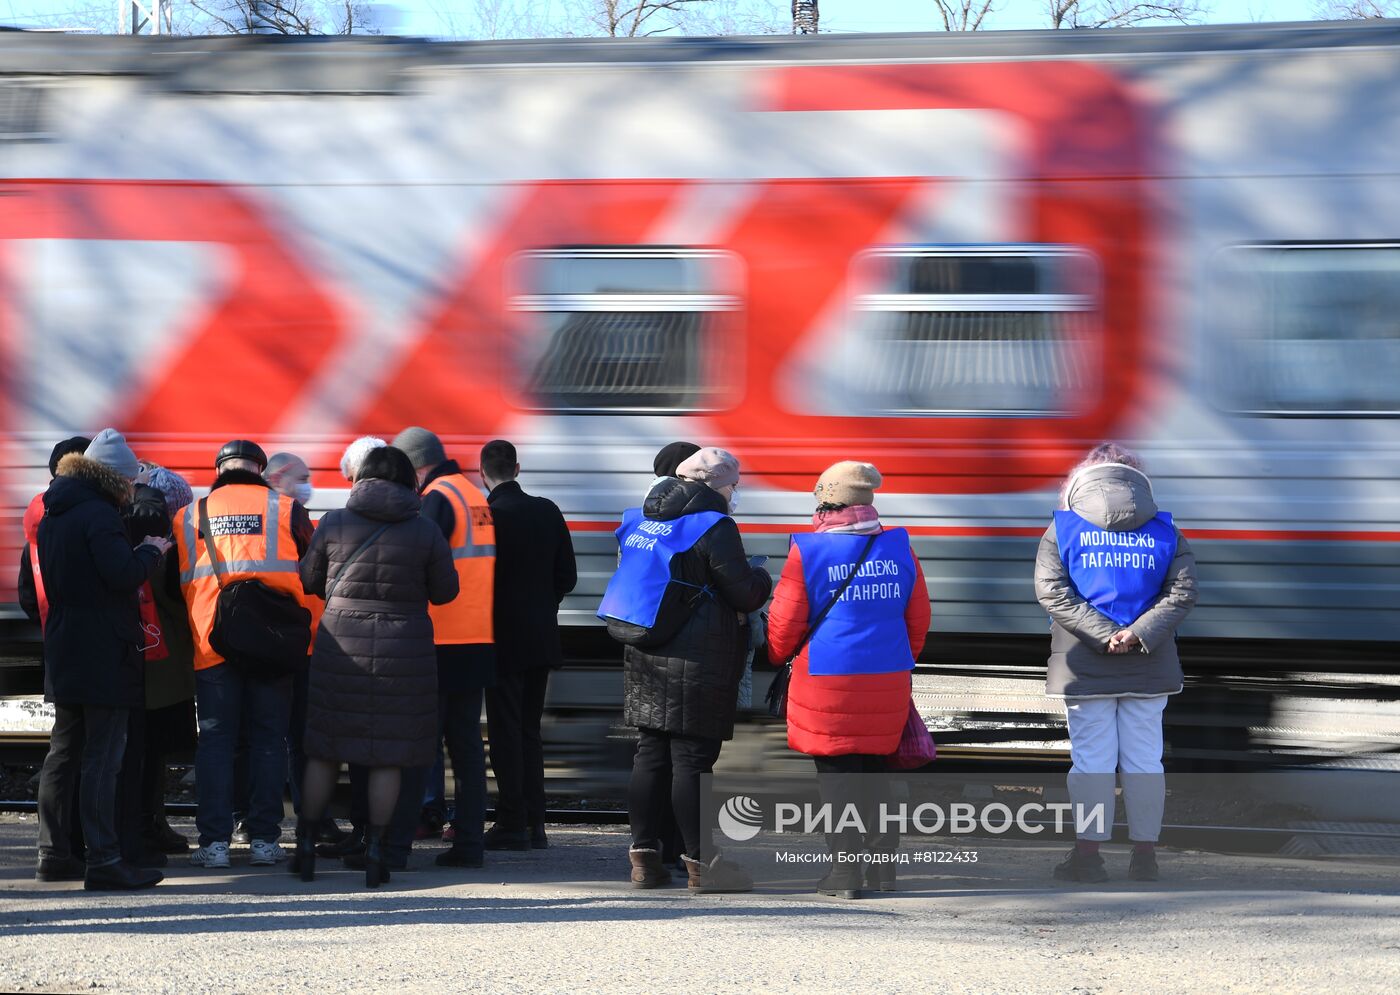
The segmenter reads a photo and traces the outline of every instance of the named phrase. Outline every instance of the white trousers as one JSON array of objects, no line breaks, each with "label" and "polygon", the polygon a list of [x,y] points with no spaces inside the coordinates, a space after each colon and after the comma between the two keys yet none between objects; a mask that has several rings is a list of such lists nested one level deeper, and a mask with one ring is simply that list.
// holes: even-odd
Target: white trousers
[{"label": "white trousers", "polygon": [[1121,772],[1124,801],[1131,840],[1138,842],[1156,842],[1160,834],[1165,796],[1165,781],[1162,762],[1163,746],[1162,717],[1168,695],[1139,698],[1130,697],[1074,700],[1066,700],[1072,767],[1068,779],[1069,794],[1074,805],[1077,834],[1080,839],[1103,841],[1110,839],[1115,803],[1115,771]]}]

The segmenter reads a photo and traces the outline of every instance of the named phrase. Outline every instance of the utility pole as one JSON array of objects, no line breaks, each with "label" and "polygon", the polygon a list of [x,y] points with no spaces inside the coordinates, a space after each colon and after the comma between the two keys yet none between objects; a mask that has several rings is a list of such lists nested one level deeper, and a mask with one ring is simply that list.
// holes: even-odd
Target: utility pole
[{"label": "utility pole", "polygon": [[118,33],[134,35],[160,35],[172,33],[171,12],[172,0],[118,0]]},{"label": "utility pole", "polygon": [[792,0],[792,12],[793,26],[792,33],[796,35],[816,35],[819,30],[819,17],[818,0]]}]

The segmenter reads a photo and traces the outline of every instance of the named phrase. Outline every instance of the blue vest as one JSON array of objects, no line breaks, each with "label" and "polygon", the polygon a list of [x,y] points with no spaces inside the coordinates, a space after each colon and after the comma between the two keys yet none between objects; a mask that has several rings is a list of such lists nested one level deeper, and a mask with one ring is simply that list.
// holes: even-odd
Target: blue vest
[{"label": "blue vest", "polygon": [[1161,512],[1136,530],[1113,531],[1100,528],[1073,511],[1056,511],[1054,517],[1060,556],[1066,567],[1072,584],[1081,597],[1102,613],[1121,625],[1132,624],[1161,591],[1176,551],[1176,531],[1170,514]]},{"label": "blue vest", "polygon": [[[927,597],[926,591],[915,591],[916,572],[908,534],[904,529],[889,529],[877,535],[868,558],[807,645],[809,673],[816,676],[893,673],[913,670],[914,662],[904,618],[911,596]],[[839,589],[868,542],[869,536],[837,533],[810,533],[791,536],[801,555],[809,610],[809,627]]]},{"label": "blue vest", "polygon": [[616,533],[621,553],[618,568],[610,580],[597,613],[598,617],[615,619],[648,628],[653,626],[665,592],[672,579],[669,563],[673,557],[692,548],[715,523],[727,516],[715,511],[699,512],[664,522],[644,518],[640,508],[631,508],[624,513],[622,524]]}]

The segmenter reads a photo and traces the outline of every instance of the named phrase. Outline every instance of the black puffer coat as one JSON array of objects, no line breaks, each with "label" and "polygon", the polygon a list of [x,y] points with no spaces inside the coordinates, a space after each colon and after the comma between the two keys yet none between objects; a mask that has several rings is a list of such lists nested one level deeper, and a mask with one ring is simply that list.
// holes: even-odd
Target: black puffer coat
[{"label": "black puffer coat", "polygon": [[39,560],[49,603],[44,639],[46,700],[67,706],[142,707],[144,703],[142,639],[137,591],[160,562],[160,553],[152,546],[131,547],[120,512],[131,496],[131,483],[107,467],[76,453],[62,458],[55,477],[44,497],[46,513],[38,528]]},{"label": "black puffer coat", "polygon": [[[412,490],[389,481],[372,479],[356,483],[345,508],[325,514],[300,565],[305,593],[328,599],[310,662],[305,754],[312,757],[378,767],[417,767],[432,764],[438,737],[437,664],[428,605],[450,602],[460,588],[448,544],[435,524],[419,517],[420,500]],[[345,564],[376,530],[389,526],[348,568]]]},{"label": "black puffer coat", "polygon": [[[624,719],[629,725],[685,735],[727,740],[732,739],[738,687],[748,649],[749,633],[746,615],[764,605],[771,591],[772,581],[766,569],[749,567],[736,522],[727,516],[714,524],[689,551],[671,559],[671,577],[697,587],[709,586],[715,596],[701,596],[694,608],[696,588],[673,583],[666,589],[653,632],[676,632],[659,645],[643,648],[627,644],[624,650]],[[724,496],[702,484],[671,478],[654,486],[642,508],[646,519],[669,521],[704,511],[728,512]],[[628,640],[638,630],[626,623],[612,621],[608,628],[613,637]]]}]

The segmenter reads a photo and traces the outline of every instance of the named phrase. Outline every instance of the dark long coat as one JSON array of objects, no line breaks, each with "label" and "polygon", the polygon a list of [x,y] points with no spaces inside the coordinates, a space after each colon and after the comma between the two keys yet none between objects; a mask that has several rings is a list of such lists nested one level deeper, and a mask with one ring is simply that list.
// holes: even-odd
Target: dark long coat
[{"label": "dark long coat", "polygon": [[494,629],[498,669],[504,674],[542,667],[560,668],[563,662],[558,627],[558,607],[563,598],[574,589],[577,581],[576,561],[567,524],[557,506],[546,498],[526,494],[515,480],[495,486],[488,497],[495,528],[497,550],[494,595]]},{"label": "dark long coat", "polygon": [[49,602],[44,638],[46,700],[66,706],[143,707],[144,703],[143,640],[137,592],[160,561],[160,553],[152,546],[131,547],[120,511],[132,495],[131,483],[106,466],[76,453],[62,458],[55,477],[44,497],[45,515],[38,528],[39,560]]},{"label": "dark long coat", "polygon": [[[371,479],[356,483],[345,508],[325,514],[301,563],[302,583],[307,594],[328,599],[310,659],[307,725],[304,744],[306,756],[376,767],[422,767],[432,763],[438,738],[437,663],[428,603],[446,604],[457,596],[459,585],[448,543],[435,523],[419,517],[420,500],[412,490],[390,481]],[[347,562],[380,527],[387,528],[347,567]]]},{"label": "dark long coat", "polygon": [[[671,558],[671,577],[686,583],[668,585],[652,631],[667,633],[662,643],[645,647],[626,645],[624,649],[624,720],[630,725],[683,735],[717,739],[732,739],[738,688],[750,639],[747,614],[761,608],[770,594],[773,581],[765,569],[748,565],[737,524],[728,516],[716,522],[690,550]],[[648,495],[642,510],[647,519],[667,521],[703,511],[728,512],[727,500],[704,484],[672,479],[657,484]],[[639,629],[625,622],[609,621],[608,628],[613,637],[627,642]],[[696,598],[695,589],[707,586],[714,595]]]}]

